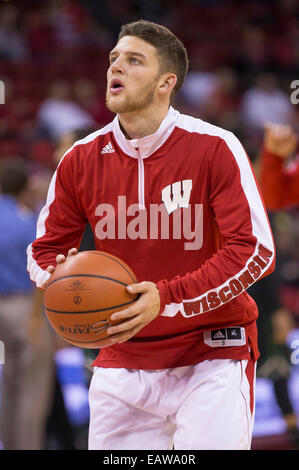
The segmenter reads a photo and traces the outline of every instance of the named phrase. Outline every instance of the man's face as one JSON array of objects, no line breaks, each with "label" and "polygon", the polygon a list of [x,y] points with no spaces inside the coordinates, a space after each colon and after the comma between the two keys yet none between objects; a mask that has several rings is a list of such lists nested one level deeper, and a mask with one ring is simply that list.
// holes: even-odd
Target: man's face
[{"label": "man's face", "polygon": [[143,110],[154,103],[160,75],[159,70],[159,65],[154,46],[141,39],[134,36],[124,36],[117,44],[110,54],[110,66],[107,72],[107,81],[106,104],[109,109],[115,113],[125,113],[139,111]]}]

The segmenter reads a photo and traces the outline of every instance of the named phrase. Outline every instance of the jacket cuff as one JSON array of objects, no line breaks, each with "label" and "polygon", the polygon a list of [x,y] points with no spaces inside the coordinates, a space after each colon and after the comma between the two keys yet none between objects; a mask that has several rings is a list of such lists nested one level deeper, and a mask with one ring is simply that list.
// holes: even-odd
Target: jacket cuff
[{"label": "jacket cuff", "polygon": [[156,285],[159,291],[160,297],[160,308],[159,315],[163,312],[167,303],[166,296],[167,289],[166,286],[167,281],[163,280],[156,283]]}]

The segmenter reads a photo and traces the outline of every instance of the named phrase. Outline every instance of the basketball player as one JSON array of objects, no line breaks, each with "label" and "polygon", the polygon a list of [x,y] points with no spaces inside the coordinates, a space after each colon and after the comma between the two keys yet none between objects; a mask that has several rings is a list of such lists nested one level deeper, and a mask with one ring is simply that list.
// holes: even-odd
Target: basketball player
[{"label": "basketball player", "polygon": [[186,50],[179,39],[164,27],[147,21],[138,21],[122,27],[117,43],[111,52],[107,78],[107,107],[116,114],[113,123],[75,143],[64,155],[51,182],[46,204],[39,217],[36,240],[28,247],[28,267],[32,280],[44,287],[56,265],[76,253],[85,224],[89,221],[95,236],[96,249],[109,252],[121,258],[131,266],[140,282],[127,287],[130,292],[140,294],[139,299],[128,308],[112,315],[122,323],[108,328],[109,338],[94,363],[95,370],[90,387],[90,418],[89,449],[250,449],[253,424],[255,365],[258,356],[256,322],[258,314],[256,305],[246,291],[247,287],[274,270],[275,252],[271,231],[248,158],[242,146],[232,133],[192,117],[181,114],[170,105],[184,81],[188,66]]},{"label": "basketball player", "polygon": [[295,132],[290,126],[277,124],[268,123],[265,127],[263,147],[261,154],[261,168],[260,183],[262,192],[266,206],[269,210],[280,210],[299,206],[299,154],[296,154],[298,143],[298,137]]},{"label": "basketball player", "polygon": [[[298,136],[291,126],[271,123],[266,123],[264,133],[264,138],[260,162],[261,166],[260,179],[260,186],[266,207],[270,211],[296,209],[299,205],[299,165]],[[291,370],[289,349],[287,345],[287,339],[289,332],[295,327],[292,313],[278,304],[277,308],[270,312],[270,318],[273,334],[265,338],[265,343],[270,353],[268,364],[272,359],[271,355],[276,354],[276,364],[286,364],[284,368],[280,367],[270,373],[270,377],[272,381],[274,393],[286,425],[286,429],[294,447],[299,450],[299,430],[297,417],[289,391],[288,383],[291,375]],[[258,373],[262,375],[267,368],[267,360],[264,365],[259,365]],[[257,291],[266,288],[263,284],[267,282],[268,278],[257,286]],[[267,359],[267,354],[263,354],[263,360]],[[269,321],[269,317],[266,315],[264,320]],[[263,318],[258,319],[262,322]]]}]

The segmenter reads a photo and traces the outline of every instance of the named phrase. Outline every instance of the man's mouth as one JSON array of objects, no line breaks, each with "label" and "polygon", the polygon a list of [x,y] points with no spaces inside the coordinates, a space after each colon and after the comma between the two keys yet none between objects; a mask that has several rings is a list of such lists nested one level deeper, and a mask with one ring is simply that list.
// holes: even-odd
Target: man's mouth
[{"label": "man's mouth", "polygon": [[117,78],[113,78],[110,83],[110,86],[109,90],[111,94],[117,94],[121,92],[124,88],[124,86],[121,80]]}]

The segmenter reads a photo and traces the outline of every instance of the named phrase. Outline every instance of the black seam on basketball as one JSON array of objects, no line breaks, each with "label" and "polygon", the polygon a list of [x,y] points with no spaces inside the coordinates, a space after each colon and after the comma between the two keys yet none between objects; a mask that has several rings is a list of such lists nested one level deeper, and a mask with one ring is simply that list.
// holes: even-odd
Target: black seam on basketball
[{"label": "black seam on basketball", "polygon": [[104,256],[112,260],[121,266],[129,275],[134,282],[135,284],[137,281],[127,269],[123,264],[112,257],[104,253],[102,253],[95,251],[88,251],[84,253],[92,253],[97,255]]},{"label": "black seam on basketball", "polygon": [[102,309],[91,310],[79,311],[61,311],[55,310],[48,308],[45,304],[45,307],[48,311],[52,313],[63,314],[87,314],[92,313],[101,312],[118,308],[126,306],[136,301],[138,297],[137,298],[130,301],[129,302],[114,306]]},{"label": "black seam on basketball", "polygon": [[122,285],[126,287],[129,284],[123,283],[123,282],[113,278],[110,278],[106,276],[97,275],[93,274],[74,274],[72,275],[61,276],[61,277],[55,279],[48,284],[47,288],[54,283],[60,280],[68,278],[81,277],[91,277],[103,279],[112,281]]}]

